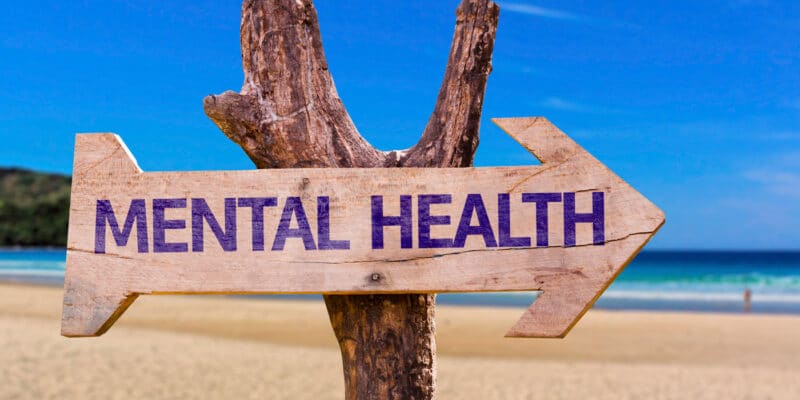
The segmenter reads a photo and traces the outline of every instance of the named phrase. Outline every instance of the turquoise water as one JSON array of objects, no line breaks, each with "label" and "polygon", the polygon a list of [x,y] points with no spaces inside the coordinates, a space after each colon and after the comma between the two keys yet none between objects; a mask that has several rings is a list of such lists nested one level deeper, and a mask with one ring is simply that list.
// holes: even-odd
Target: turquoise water
[{"label": "turquoise water", "polygon": [[63,281],[66,257],[66,251],[62,249],[44,250],[39,249],[35,250],[0,250],[0,281],[11,281],[61,284]]},{"label": "turquoise water", "polygon": [[[764,313],[800,313],[800,252],[727,252],[705,251],[647,251],[640,254],[618,278],[597,302],[596,307],[612,309],[673,310],[740,312],[744,308],[743,292],[748,287],[752,292],[752,311]],[[65,264],[65,250],[0,250],[0,280],[56,284],[62,284]],[[438,297],[439,303],[450,304],[497,305],[526,307],[535,299],[536,293],[515,293],[443,294]]]},{"label": "turquoise water", "polygon": [[736,311],[743,310],[743,294],[746,287],[752,291],[752,308],[754,312],[781,312],[800,313],[800,252],[712,252],[706,251],[684,252],[644,252],[623,272],[598,303],[600,307],[615,308],[670,309],[693,310]]}]

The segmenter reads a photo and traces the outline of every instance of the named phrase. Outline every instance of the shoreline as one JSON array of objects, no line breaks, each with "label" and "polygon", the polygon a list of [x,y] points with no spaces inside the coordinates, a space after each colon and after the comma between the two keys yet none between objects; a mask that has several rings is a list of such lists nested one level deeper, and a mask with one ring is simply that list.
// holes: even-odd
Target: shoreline
[{"label": "shoreline", "polygon": [[[695,252],[654,250],[642,252],[596,302],[593,310],[707,313],[775,315],[800,315],[800,253],[786,253],[774,252],[755,254],[699,251]],[[62,286],[65,266],[64,248],[15,248],[0,251],[0,281],[12,281],[19,284],[32,283],[38,285]],[[532,292],[440,293],[437,302],[441,305],[459,305],[524,309],[534,302],[536,294]],[[304,299],[305,295],[251,295],[257,299],[263,298],[286,299]],[[744,294],[749,291],[749,313]]]},{"label": "shoreline", "polygon": [[[800,316],[800,311],[779,309],[774,310],[755,307],[751,312],[745,312],[736,302],[733,306],[713,308],[702,302],[690,303],[682,307],[678,307],[679,302],[672,302],[671,307],[659,306],[638,306],[624,303],[618,306],[609,306],[614,300],[605,300],[602,296],[591,310],[609,312],[638,312],[704,314],[746,315]],[[470,293],[442,293],[437,295],[437,306],[443,306],[510,309],[525,309],[534,301],[533,292],[513,292],[526,295],[531,293],[531,298],[523,297],[508,299],[495,296],[509,293],[507,292],[474,292]],[[55,277],[44,275],[10,276],[0,276],[0,285],[38,286],[63,289],[63,277]],[[261,301],[265,300],[284,301],[312,301],[321,300],[322,295],[306,294],[263,294],[241,295],[214,294],[196,295],[184,295],[185,296],[210,296],[224,298],[237,298]]]},{"label": "shoreline", "polygon": [[[63,291],[58,287],[0,283],[0,346],[7,350],[0,352],[0,397],[39,398],[208,398],[233,397],[340,399],[344,390],[339,349],[331,329],[323,301],[262,300],[229,296],[140,296],[105,335],[97,338],[68,339],[58,335]],[[789,399],[800,398],[800,343],[795,336],[800,330],[800,316],[672,313],[590,310],[565,339],[510,339],[502,337],[525,309],[441,305],[436,308],[437,382],[439,397],[464,399],[587,398],[613,399],[626,398],[760,398]]]}]

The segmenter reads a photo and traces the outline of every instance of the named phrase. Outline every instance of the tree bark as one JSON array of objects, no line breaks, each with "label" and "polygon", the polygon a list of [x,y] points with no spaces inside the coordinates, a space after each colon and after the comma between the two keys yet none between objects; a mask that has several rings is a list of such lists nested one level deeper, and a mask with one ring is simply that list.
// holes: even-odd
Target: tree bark
[{"label": "tree bark", "polygon": [[[341,167],[470,167],[478,144],[481,108],[487,79],[491,69],[491,59],[499,11],[491,0],[463,0],[456,12],[456,25],[448,62],[436,105],[419,142],[409,150],[383,152],[374,148],[359,134],[337,93],[325,59],[316,12],[310,0],[245,0],[242,7],[241,38],[244,83],[240,93],[229,91],[204,98],[204,111],[229,138],[241,146],[258,168]],[[324,295],[333,329],[341,348],[347,399],[433,399],[435,387],[434,294],[402,294],[396,295]]]}]

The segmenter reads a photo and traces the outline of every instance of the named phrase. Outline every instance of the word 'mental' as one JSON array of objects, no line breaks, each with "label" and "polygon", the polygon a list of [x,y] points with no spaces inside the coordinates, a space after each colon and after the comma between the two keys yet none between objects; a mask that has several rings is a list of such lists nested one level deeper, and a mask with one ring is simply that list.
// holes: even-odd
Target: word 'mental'
[{"label": "word 'mental'", "polygon": [[[224,203],[224,229],[220,224],[204,198],[191,198],[191,242],[192,252],[204,252],[204,226],[208,225],[224,251],[237,251],[237,220],[236,216],[238,208],[251,208],[252,251],[263,251],[265,246],[264,229],[264,208],[277,206],[277,197],[244,197],[242,198],[225,198]],[[306,250],[324,250],[349,249],[349,240],[334,240],[330,239],[329,197],[320,195],[317,199],[317,240],[315,240],[300,197],[288,197],[285,202],[271,250],[282,251],[288,238],[298,238],[302,241]],[[105,253],[106,225],[110,228],[117,246],[126,246],[135,224],[136,230],[138,253],[149,253],[147,213],[145,199],[133,199],[130,204],[126,219],[121,230],[110,200],[97,200],[96,207],[95,240],[95,253]],[[166,230],[185,229],[188,221],[181,219],[165,219],[166,209],[187,209],[187,199],[182,198],[152,200],[153,252],[188,252],[190,245],[186,242],[166,242]],[[292,220],[296,220],[297,228],[291,227]]]},{"label": "word 'mental'", "polygon": [[[464,248],[469,236],[481,238],[485,247],[547,247],[550,228],[547,209],[551,203],[562,203],[564,247],[576,246],[576,226],[580,223],[592,224],[593,245],[603,245],[605,241],[604,192],[592,192],[592,212],[580,213],[576,211],[574,192],[559,193],[522,193],[520,201],[535,206],[536,216],[533,221],[512,221],[511,198],[507,193],[496,194],[496,211],[490,216],[482,194],[467,194],[457,223],[451,220],[451,216],[434,213],[430,206],[452,204],[452,196],[448,194],[401,195],[392,201],[399,202],[399,214],[387,214],[384,209],[384,196],[378,195],[369,196],[370,220],[362,222],[370,224],[371,249],[385,249],[385,235],[396,235],[399,227],[399,249],[413,248],[416,241],[417,248]],[[118,218],[110,200],[98,199],[96,203],[95,234],[95,253],[106,253],[106,234],[109,229],[117,247],[126,247],[135,228],[138,253],[175,253],[204,251],[206,227],[210,230],[223,252],[237,251],[237,211],[249,208],[251,247],[252,251],[264,251],[267,245],[265,235],[265,208],[279,206],[277,197],[232,197],[224,199],[224,216],[215,215],[204,198],[158,198],[150,200],[150,213],[146,199],[131,199],[123,224]],[[288,197],[284,200],[280,218],[271,241],[271,251],[283,251],[288,239],[300,240],[305,250],[350,250],[350,239],[331,239],[331,212],[329,196],[318,196],[316,202],[316,229],[312,229],[301,197]],[[168,242],[165,237],[168,230],[186,230],[187,226],[192,231],[188,241]],[[432,237],[432,226],[456,225],[453,237]],[[516,237],[511,234],[512,223],[523,225],[536,233],[535,237],[521,236]],[[166,210],[189,208],[190,216],[183,219],[166,219]],[[412,206],[416,196],[416,207]]]}]

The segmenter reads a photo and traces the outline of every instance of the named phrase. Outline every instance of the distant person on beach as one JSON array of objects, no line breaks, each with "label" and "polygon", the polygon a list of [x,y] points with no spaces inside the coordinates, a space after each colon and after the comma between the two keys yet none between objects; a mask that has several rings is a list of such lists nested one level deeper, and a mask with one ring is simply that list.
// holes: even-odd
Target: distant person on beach
[{"label": "distant person on beach", "polygon": [[752,297],[752,293],[750,289],[749,288],[745,288],[744,295],[744,310],[747,314],[751,311],[752,301],[751,303]]}]

